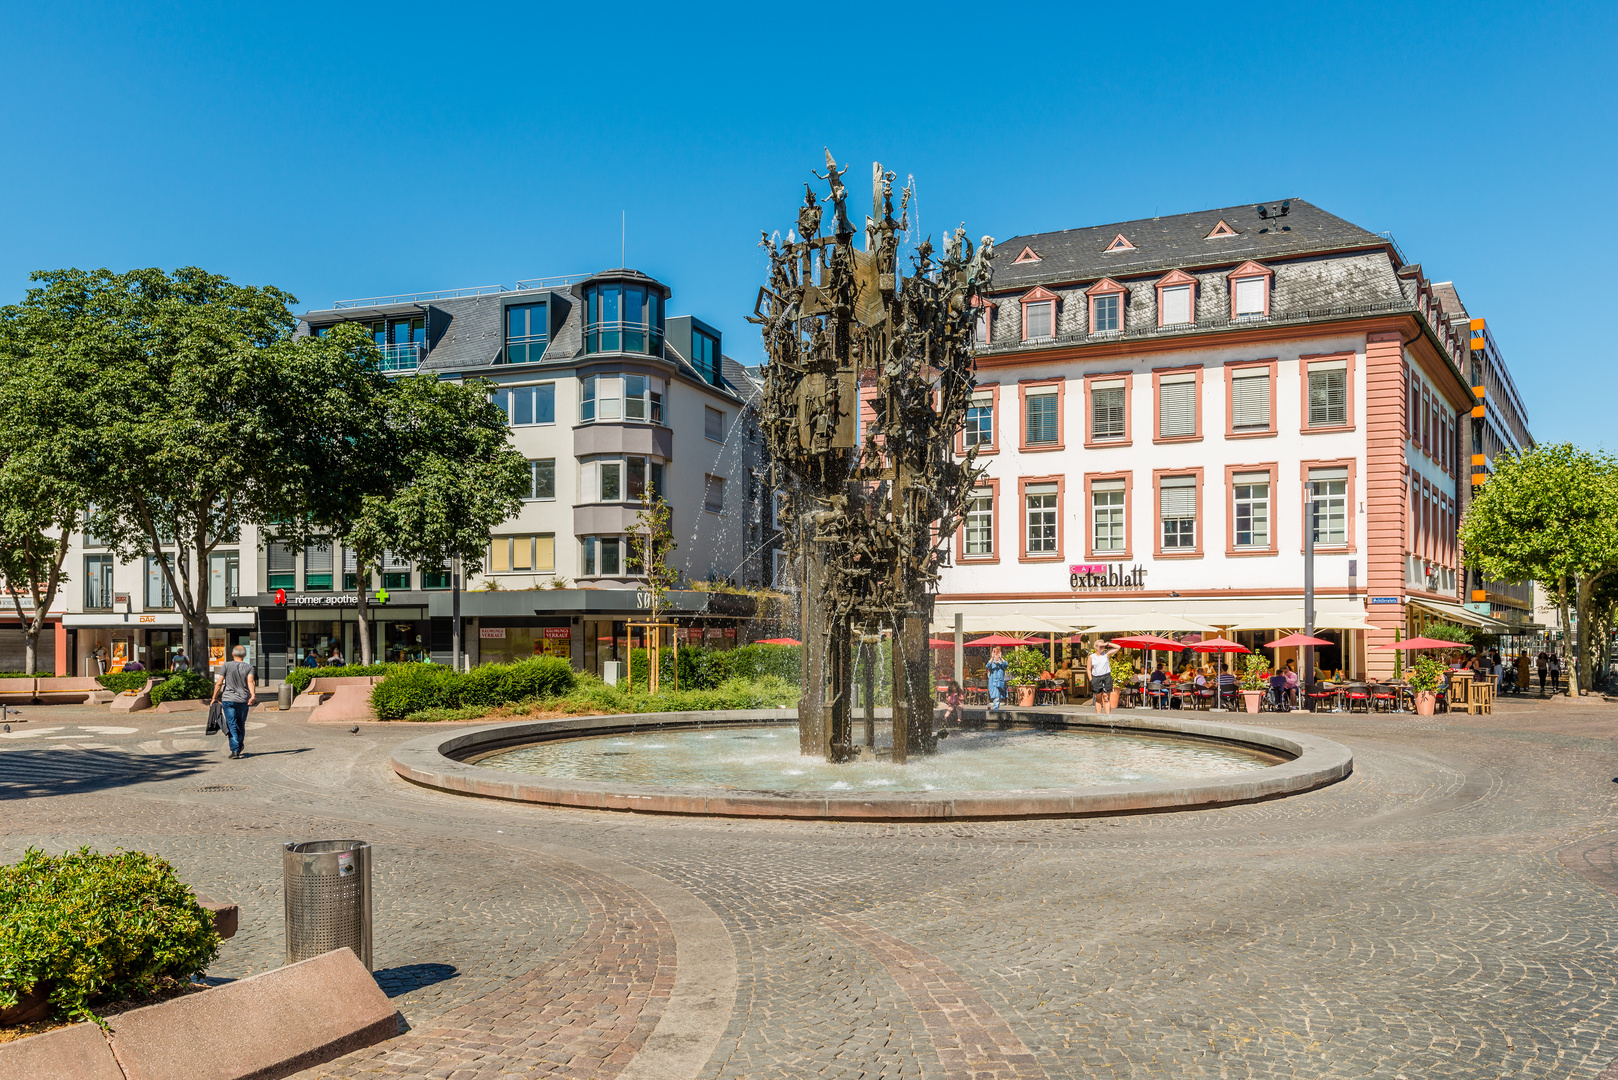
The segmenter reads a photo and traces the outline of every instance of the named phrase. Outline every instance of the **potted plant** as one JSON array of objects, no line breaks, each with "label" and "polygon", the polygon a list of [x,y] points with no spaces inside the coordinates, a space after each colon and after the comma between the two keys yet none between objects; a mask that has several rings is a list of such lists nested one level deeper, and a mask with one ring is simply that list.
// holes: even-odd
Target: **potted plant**
[{"label": "potted plant", "polygon": [[1121,654],[1114,653],[1109,661],[1110,671],[1113,682],[1113,689],[1110,696],[1110,706],[1115,708],[1118,704],[1122,687],[1129,684],[1135,674],[1133,661],[1124,658]]},{"label": "potted plant", "polygon": [[1016,688],[1016,699],[1018,707],[1031,707],[1035,702],[1035,695],[1040,675],[1047,667],[1045,656],[1033,648],[1016,648],[1005,654],[1008,681],[1010,685]]},{"label": "potted plant", "polygon": [[1244,658],[1240,678],[1240,684],[1246,712],[1253,714],[1258,713],[1270,667],[1268,658],[1258,653],[1253,653]]},{"label": "potted plant", "polygon": [[1413,667],[1408,679],[1408,685],[1414,697],[1416,714],[1420,716],[1434,716],[1438,693],[1443,684],[1445,667],[1442,662],[1429,656],[1421,655],[1414,660]]}]

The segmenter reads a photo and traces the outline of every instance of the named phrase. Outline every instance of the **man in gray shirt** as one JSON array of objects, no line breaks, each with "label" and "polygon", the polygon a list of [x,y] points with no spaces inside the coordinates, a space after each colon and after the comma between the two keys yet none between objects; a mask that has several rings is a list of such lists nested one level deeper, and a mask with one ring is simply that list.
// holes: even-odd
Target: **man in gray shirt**
[{"label": "man in gray shirt", "polygon": [[222,701],[231,759],[240,759],[243,755],[243,748],[248,712],[256,693],[256,678],[252,665],[245,662],[246,646],[236,645],[232,652],[233,660],[222,664],[217,670],[212,702]]}]

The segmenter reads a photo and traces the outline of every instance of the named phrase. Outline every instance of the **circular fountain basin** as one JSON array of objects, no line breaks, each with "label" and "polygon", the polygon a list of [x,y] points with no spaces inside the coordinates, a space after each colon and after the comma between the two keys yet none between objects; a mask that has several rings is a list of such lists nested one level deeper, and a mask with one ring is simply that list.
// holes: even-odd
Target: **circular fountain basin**
[{"label": "circular fountain basin", "polygon": [[498,724],[415,739],[396,748],[392,767],[407,780],[452,792],[551,805],[680,814],[866,820],[943,820],[1104,815],[1199,808],[1276,798],[1333,783],[1352,772],[1352,756],[1345,746],[1315,736],[1163,714],[1114,715],[1104,727],[1087,717],[1018,709],[1015,727],[960,733],[940,742],[940,753],[898,765],[878,760],[835,765],[797,754],[796,719],[790,710],[589,717]]}]

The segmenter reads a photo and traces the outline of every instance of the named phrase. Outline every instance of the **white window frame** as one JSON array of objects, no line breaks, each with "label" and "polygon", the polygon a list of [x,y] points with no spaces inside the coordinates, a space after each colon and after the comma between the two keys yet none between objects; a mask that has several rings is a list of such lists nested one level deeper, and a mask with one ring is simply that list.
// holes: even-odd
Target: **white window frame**
[{"label": "white window frame", "polygon": [[[1024,303],[1023,308],[1025,322],[1024,331],[1024,340],[1047,340],[1055,337],[1056,329],[1055,300],[1037,300]],[[1034,310],[1044,308],[1047,327],[1044,333],[1036,333],[1032,330]]]},{"label": "white window frame", "polygon": [[[722,410],[709,406],[704,406],[704,436],[709,441],[724,444],[726,440],[726,413]],[[713,432],[717,425],[718,433],[717,438]],[[716,426],[714,417],[718,418]]]},{"label": "white window frame", "polygon": [[[1093,481],[1091,487],[1091,534],[1092,550],[1098,554],[1128,551],[1126,485],[1123,480]],[[1107,543],[1103,545],[1103,526],[1107,533]],[[1112,542],[1116,532],[1116,545]]]},{"label": "white window frame", "polygon": [[[1272,532],[1271,493],[1271,476],[1266,472],[1232,474],[1232,545],[1239,550],[1269,550]],[[1249,539],[1244,543],[1242,539],[1242,525],[1244,509],[1247,517]],[[1255,488],[1263,488],[1262,492],[1255,492]]]},{"label": "white window frame", "polygon": [[[1315,530],[1315,545],[1323,547],[1340,547],[1349,544],[1347,495],[1348,469],[1340,466],[1310,469],[1305,491],[1306,527]],[[1316,507],[1315,520],[1308,520],[1308,510],[1312,496]],[[1326,528],[1319,528],[1323,519]]]},{"label": "white window frame", "polygon": [[[1031,388],[1025,391],[1023,405],[1024,444],[1029,447],[1055,446],[1062,443],[1062,414],[1059,387],[1053,384],[1048,384]],[[1033,428],[1031,422],[1031,415],[1036,403],[1043,405],[1047,400],[1050,404],[1051,438],[1037,440],[1033,438]]]},{"label": "white window frame", "polygon": [[995,556],[994,493],[992,488],[974,489],[967,501],[967,511],[963,522],[962,555],[966,558],[991,558]]},{"label": "white window frame", "polygon": [[[1158,400],[1156,404],[1156,422],[1158,438],[1182,438],[1196,436],[1198,428],[1197,376],[1193,371],[1179,374],[1161,376],[1158,382]],[[1166,407],[1172,393],[1177,405],[1183,393],[1189,406],[1188,415],[1188,425],[1185,430],[1168,430],[1169,413]]]},{"label": "white window frame", "polygon": [[[1236,369],[1230,381],[1232,399],[1231,406],[1231,422],[1232,430],[1239,433],[1271,430],[1273,423],[1271,404],[1272,394],[1269,369],[1265,367]],[[1243,405],[1256,406],[1262,414],[1262,423],[1244,422]],[[1257,400],[1244,402],[1242,395],[1254,393],[1256,383]]]},{"label": "white window frame", "polygon": [[1023,491],[1024,529],[1024,548],[1028,556],[1055,554],[1060,551],[1059,494],[1057,483],[1025,484]]},{"label": "white window frame", "polygon": [[[1128,402],[1127,385],[1123,379],[1093,382],[1090,387],[1091,433],[1091,441],[1121,440],[1127,438],[1128,428],[1128,419],[1127,414]],[[1117,412],[1117,431],[1103,430],[1100,397],[1104,393],[1110,395],[1116,393],[1118,397]]]},{"label": "white window frame", "polygon": [[[1306,374],[1306,386],[1307,410],[1304,424],[1308,428],[1327,428],[1345,426],[1348,421],[1348,400],[1351,389],[1348,383],[1347,361],[1343,359],[1310,362]],[[1317,374],[1323,378],[1334,374],[1339,374],[1341,385],[1340,418],[1333,419],[1329,411],[1320,422],[1316,421],[1316,396],[1315,381]],[[1330,410],[1333,406],[1328,397],[1321,405],[1323,410]],[[1322,394],[1330,395],[1330,385],[1323,385]]]},{"label": "white window frame", "polygon": [[1265,313],[1267,305],[1268,275],[1252,275],[1234,279],[1232,283],[1234,312],[1236,319],[1262,317]]},{"label": "white window frame", "polygon": [[[1163,287],[1160,292],[1162,306],[1161,319],[1163,326],[1189,325],[1194,321],[1193,286],[1188,283]],[[1176,318],[1172,316],[1182,313],[1178,310],[1183,301],[1184,318]]]},{"label": "white window frame", "polygon": [[[1163,476],[1159,481],[1159,518],[1161,534],[1160,543],[1163,551],[1184,552],[1198,550],[1198,496],[1196,476]],[[1184,504],[1186,499],[1179,492],[1189,492],[1189,510]],[[1172,539],[1169,530],[1171,522],[1175,523]],[[1190,523],[1189,533],[1183,527],[1186,522]]]}]

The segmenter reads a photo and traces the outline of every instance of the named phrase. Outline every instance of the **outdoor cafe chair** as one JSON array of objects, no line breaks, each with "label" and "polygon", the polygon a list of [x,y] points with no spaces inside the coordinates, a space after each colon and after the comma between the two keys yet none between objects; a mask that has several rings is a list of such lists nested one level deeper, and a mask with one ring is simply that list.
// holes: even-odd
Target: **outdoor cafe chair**
[{"label": "outdoor cafe chair", "polygon": [[1398,688],[1383,684],[1374,684],[1370,687],[1373,709],[1379,712],[1392,712],[1398,700]]},{"label": "outdoor cafe chair", "polygon": [[1347,708],[1350,713],[1357,711],[1369,713],[1371,704],[1371,691],[1367,684],[1361,683],[1351,683],[1343,691],[1347,701]]}]

